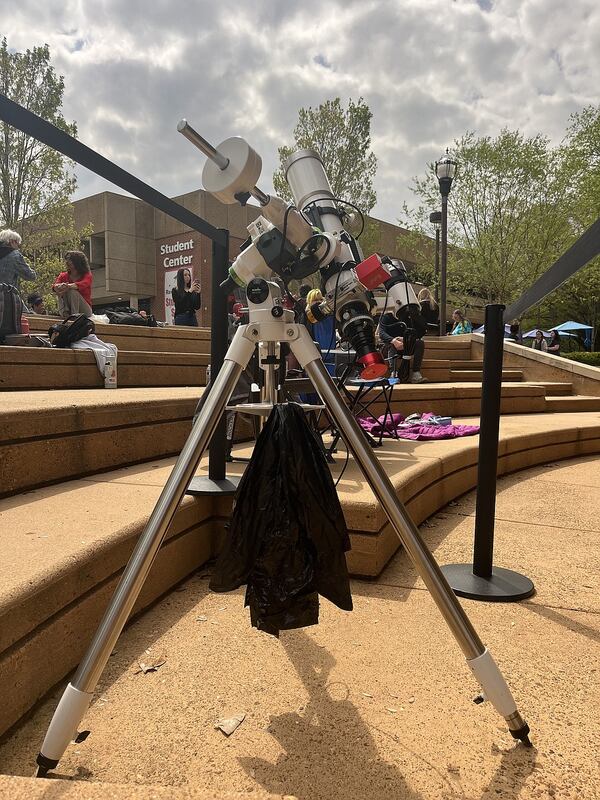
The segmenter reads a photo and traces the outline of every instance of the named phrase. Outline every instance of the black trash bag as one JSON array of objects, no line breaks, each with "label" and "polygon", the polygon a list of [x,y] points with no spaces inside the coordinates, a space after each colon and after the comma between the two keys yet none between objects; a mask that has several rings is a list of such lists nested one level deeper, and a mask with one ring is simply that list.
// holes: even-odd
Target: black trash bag
[{"label": "black trash bag", "polygon": [[318,623],[319,606],[318,595],[322,595],[344,610],[353,610],[345,554],[350,548],[350,541],[334,484],[317,435],[308,427],[303,410],[297,404],[289,403],[274,407],[256,443],[252,457],[239,486],[230,527],[210,582],[210,588],[217,592],[230,591],[247,584],[245,604],[250,607],[252,626],[278,637],[280,630],[302,627]]}]

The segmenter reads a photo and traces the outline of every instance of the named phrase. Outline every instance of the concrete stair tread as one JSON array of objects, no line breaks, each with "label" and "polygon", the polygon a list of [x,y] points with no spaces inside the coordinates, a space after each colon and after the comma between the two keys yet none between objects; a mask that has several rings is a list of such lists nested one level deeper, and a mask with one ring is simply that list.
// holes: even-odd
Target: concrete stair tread
[{"label": "concrete stair tread", "polygon": [[[17,347],[0,347],[0,390],[19,391],[17,390],[99,388],[104,386],[104,379],[98,370],[93,352],[89,350],[83,350]],[[208,353],[167,352],[140,350],[120,350],[118,354],[118,382],[121,387],[152,386],[197,386],[206,384],[206,368],[211,359]]]},{"label": "concrete stair tread", "polygon": [[538,384],[544,387],[547,395],[570,395],[573,389],[573,385],[571,382],[553,381],[539,381]]},{"label": "concrete stair tread", "polygon": [[447,368],[472,369],[481,370],[483,367],[483,360],[463,359],[431,358],[425,357],[422,362],[423,366],[435,369]]},{"label": "concrete stair tread", "polygon": [[166,456],[179,452],[189,434],[193,414],[203,389],[199,387],[159,388],[142,389],[25,391],[5,392],[0,397],[0,495],[13,494],[42,485]]},{"label": "concrete stair tread", "polygon": [[33,413],[42,411],[48,413],[61,409],[94,408],[105,409],[113,406],[147,404],[157,401],[197,398],[201,396],[203,389],[196,387],[152,387],[148,388],[119,388],[114,390],[98,389],[79,389],[75,394],[72,390],[32,391],[18,391],[2,394],[0,406],[0,419],[6,414]]},{"label": "concrete stair tread", "polygon": [[[0,683],[8,687],[0,714],[0,732],[22,715],[26,709],[75,665],[106,601],[106,594],[138,537],[172,467],[173,459],[117,470],[92,479],[80,479],[0,501],[3,524],[3,557],[0,567]],[[476,485],[478,436],[433,442],[385,441],[377,456],[417,525],[455,497]],[[555,459],[600,451],[600,413],[555,413],[549,426],[547,414],[506,416],[500,421],[499,474]],[[399,545],[369,487],[364,484],[357,466],[351,458],[338,490],[353,544],[348,563],[353,574],[378,574]],[[166,569],[173,560],[169,554],[186,535],[195,558],[180,553],[181,570],[193,571],[212,551],[231,506],[231,499],[221,498],[186,498],[178,511],[154,570]],[[94,610],[88,621],[69,622],[79,603],[89,602]],[[49,645],[46,634],[54,643],[65,640],[69,644],[54,650],[52,660],[42,658]],[[246,465],[236,461],[227,467],[230,475],[241,474]],[[66,639],[55,632],[62,624],[76,628]],[[344,459],[339,457],[332,470],[335,478],[344,466]],[[165,590],[163,581],[143,603]],[[23,682],[30,673],[35,676],[26,687]],[[200,471],[205,474],[207,463],[204,458]],[[102,593],[102,601],[96,598],[95,591]],[[32,666],[44,662],[43,670]],[[18,655],[23,647],[28,655]]]},{"label": "concrete stair tread", "polygon": [[[481,382],[483,375],[482,370],[472,369],[461,369],[456,367],[449,370],[449,380],[454,381],[475,380]],[[502,369],[502,380],[507,381],[520,381],[524,380],[524,374],[522,370],[506,369]]]},{"label": "concrete stair tread", "polygon": [[[0,364],[18,362],[24,365],[35,364],[35,365],[83,362],[96,363],[91,350],[75,350],[68,348],[25,347],[11,346],[1,346],[0,351]],[[210,362],[210,355],[206,353],[192,353],[172,351],[165,352],[149,350],[118,350],[119,363],[177,363],[184,364],[190,361],[199,364],[206,364]]]},{"label": "concrete stair tread", "polygon": [[600,396],[573,395],[567,396],[551,396],[546,398],[546,406],[548,411],[600,411]]}]

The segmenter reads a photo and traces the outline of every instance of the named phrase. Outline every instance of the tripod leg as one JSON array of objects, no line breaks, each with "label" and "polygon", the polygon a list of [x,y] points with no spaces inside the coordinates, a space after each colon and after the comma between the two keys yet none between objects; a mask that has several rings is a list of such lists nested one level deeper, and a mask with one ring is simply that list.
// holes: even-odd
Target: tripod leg
[{"label": "tripod leg", "polygon": [[252,355],[254,345],[243,337],[245,326],[237,331],[218,376],[212,381],[210,391],[199,412],[197,419],[128,563],[91,644],[74,677],[65,690],[52,719],[37,760],[39,777],[55,767],[76,732],[78,726],[90,703],[97,683],[118,638],[129,616],[175,513],[243,370]]},{"label": "tripod leg", "polygon": [[529,728],[522,718],[503,676],[492,656],[483,644],[432,555],[421,539],[417,528],[397,496],[387,475],[365,439],[360,428],[338,393],[307,332],[303,330],[297,340],[292,343],[292,350],[323,400],[375,495],[381,503],[395,531],[412,560],[465,656],[469,666],[487,698],[506,721],[512,736],[530,746],[528,736]]}]

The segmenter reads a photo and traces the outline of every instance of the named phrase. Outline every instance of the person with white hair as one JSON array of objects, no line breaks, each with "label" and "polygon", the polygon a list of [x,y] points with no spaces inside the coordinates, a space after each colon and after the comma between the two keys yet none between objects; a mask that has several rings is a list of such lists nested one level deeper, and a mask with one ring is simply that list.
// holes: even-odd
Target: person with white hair
[{"label": "person with white hair", "polygon": [[22,241],[21,237],[17,232],[7,229],[0,231],[0,283],[8,284],[15,287],[18,291],[20,278],[27,280],[33,280],[37,278],[36,272],[28,265],[19,249]]}]

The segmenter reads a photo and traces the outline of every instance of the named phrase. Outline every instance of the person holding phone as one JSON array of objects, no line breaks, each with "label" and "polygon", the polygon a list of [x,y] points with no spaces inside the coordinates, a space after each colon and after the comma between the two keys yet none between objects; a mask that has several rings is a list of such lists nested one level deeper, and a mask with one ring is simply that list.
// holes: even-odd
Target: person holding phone
[{"label": "person holding phone", "polygon": [[180,268],[177,273],[177,287],[172,289],[172,297],[175,308],[174,324],[186,326],[198,326],[198,322],[196,316],[196,312],[200,307],[201,302],[200,285],[197,280],[193,280],[191,272],[189,268]]},{"label": "person holding phone", "polygon": [[89,318],[93,314],[91,297],[93,277],[86,255],[81,251],[70,251],[65,254],[65,270],[58,275],[52,286],[52,292],[57,295],[59,312],[62,318],[66,319],[75,314],[84,314]]}]

